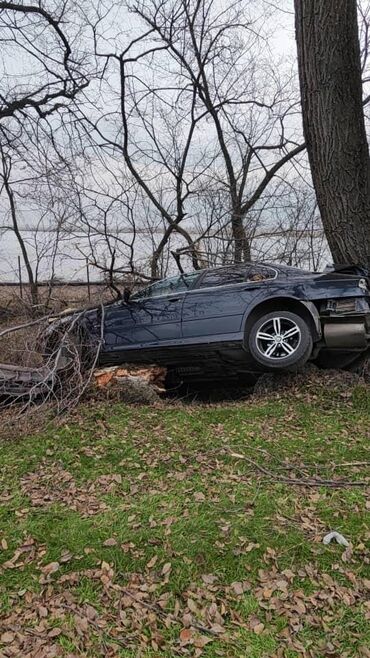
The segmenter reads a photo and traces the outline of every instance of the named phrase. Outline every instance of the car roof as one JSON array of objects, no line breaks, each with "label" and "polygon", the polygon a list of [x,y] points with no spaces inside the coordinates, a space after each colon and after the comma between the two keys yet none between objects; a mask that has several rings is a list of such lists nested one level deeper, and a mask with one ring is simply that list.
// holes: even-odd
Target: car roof
[{"label": "car roof", "polygon": [[203,274],[212,271],[225,269],[245,267],[245,268],[254,267],[264,267],[271,268],[278,271],[286,273],[287,275],[291,274],[292,276],[296,275],[310,275],[314,274],[314,272],[296,267],[287,265],[268,262],[258,261],[247,261],[249,262],[236,263],[232,263],[205,269],[199,270],[199,274]]}]

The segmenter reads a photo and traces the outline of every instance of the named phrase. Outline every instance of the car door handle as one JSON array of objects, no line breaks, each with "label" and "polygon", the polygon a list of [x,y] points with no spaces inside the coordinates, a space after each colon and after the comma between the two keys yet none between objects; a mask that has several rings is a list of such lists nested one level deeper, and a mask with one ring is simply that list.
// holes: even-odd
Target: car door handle
[{"label": "car door handle", "polygon": [[172,302],[176,302],[179,301],[180,298],[176,297],[170,297],[172,298],[168,298],[168,301],[172,303]]}]

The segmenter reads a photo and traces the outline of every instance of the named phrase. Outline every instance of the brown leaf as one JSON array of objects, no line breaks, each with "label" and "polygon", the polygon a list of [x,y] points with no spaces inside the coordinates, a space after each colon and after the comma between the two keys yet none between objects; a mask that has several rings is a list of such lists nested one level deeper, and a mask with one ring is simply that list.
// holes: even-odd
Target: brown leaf
[{"label": "brown leaf", "polygon": [[306,607],[304,603],[302,601],[296,600],[294,606],[292,606],[292,609],[298,613],[300,615],[304,615],[306,612]]},{"label": "brown leaf", "polygon": [[250,629],[256,634],[259,635],[263,632],[264,628],[264,624],[260,621],[258,617],[254,616],[253,615],[250,619],[249,624]]},{"label": "brown leaf", "polygon": [[58,627],[55,627],[49,631],[48,636],[49,638],[53,638],[57,637],[62,633],[62,629]]},{"label": "brown leaf", "polygon": [[42,574],[39,579],[39,582],[43,584],[49,581],[50,581],[52,574],[54,574],[59,569],[60,565],[58,562],[52,562],[41,568],[41,570]]},{"label": "brown leaf", "polygon": [[76,630],[81,634],[88,632],[89,626],[88,620],[86,617],[82,617],[78,615],[75,615],[74,618]]},{"label": "brown leaf", "polygon": [[6,644],[10,644],[14,640],[15,636],[15,634],[9,631],[7,631],[2,634],[0,638],[2,643]]},{"label": "brown leaf", "polygon": [[41,605],[40,604],[37,611],[40,618],[46,618],[48,615],[48,611],[46,607]]},{"label": "brown leaf", "polygon": [[160,574],[165,575],[171,572],[172,567],[171,563],[167,562],[169,563],[165,563]]},{"label": "brown leaf", "polygon": [[117,540],[114,538],[112,537],[104,541],[103,546],[108,547],[116,546],[117,544]]},{"label": "brown leaf", "polygon": [[244,588],[242,583],[240,582],[233,582],[231,585],[231,587],[237,596],[239,596],[243,594],[244,592]]},{"label": "brown leaf", "polygon": [[158,556],[156,555],[154,555],[148,562],[146,565],[147,568],[150,569],[154,567],[158,559]]},{"label": "brown leaf", "polygon": [[180,633],[180,636],[179,634],[181,644],[184,646],[191,643],[192,641],[193,636],[193,632],[191,629],[187,628],[183,628]]},{"label": "brown leaf", "polygon": [[341,560],[344,562],[349,562],[351,559],[353,555],[353,548],[351,544],[344,550],[344,551],[341,556]]},{"label": "brown leaf", "polygon": [[258,548],[259,548],[259,544],[257,543],[250,542],[244,549],[245,552],[248,553],[252,551],[253,549]]},{"label": "brown leaf", "polygon": [[52,562],[48,564],[41,568],[41,572],[45,575],[50,575],[54,573],[58,570],[60,566],[58,562]]},{"label": "brown leaf", "polygon": [[208,644],[214,640],[210,637],[203,635],[195,637],[193,643],[195,647],[201,649],[205,647]]},{"label": "brown leaf", "polygon": [[196,604],[193,599],[189,598],[187,600],[187,605],[190,611],[195,614],[196,613],[198,612],[198,608],[197,608]]},{"label": "brown leaf", "polygon": [[217,580],[217,576],[216,576],[212,574],[203,574],[201,577],[204,583],[207,584],[211,585],[215,583]]},{"label": "brown leaf", "polygon": [[288,585],[287,581],[283,580],[279,580],[277,581],[276,582],[276,589],[283,591],[287,591],[288,587]]}]

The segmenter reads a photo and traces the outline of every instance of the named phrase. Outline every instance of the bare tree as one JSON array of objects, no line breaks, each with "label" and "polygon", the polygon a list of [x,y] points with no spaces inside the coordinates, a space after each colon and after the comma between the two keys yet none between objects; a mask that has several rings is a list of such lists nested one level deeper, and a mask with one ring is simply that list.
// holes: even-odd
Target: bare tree
[{"label": "bare tree", "polygon": [[[304,261],[309,220],[291,191],[292,182],[305,156],[299,121],[299,108],[294,73],[284,62],[273,62],[263,9],[268,3],[236,0],[226,5],[215,0],[129,0],[106,4],[101,0],[77,4],[69,0],[60,6],[56,0],[41,0],[34,4],[0,2],[0,36],[4,49],[0,87],[0,135],[2,150],[1,224],[13,232],[20,247],[35,304],[38,284],[46,260],[50,261],[50,278],[59,273],[57,263],[71,261],[73,270],[85,273],[86,258],[98,278],[104,278],[113,294],[119,296],[125,283],[163,278],[171,268],[202,267],[258,257],[280,257],[292,262]],[[16,78],[10,59],[18,58]]]},{"label": "bare tree", "polygon": [[11,179],[12,169],[12,161],[10,156],[6,154],[0,143],[0,153],[1,163],[0,180],[1,184],[0,191],[0,197],[4,190],[9,204],[9,224],[2,224],[1,228],[4,230],[9,230],[13,231],[21,251],[24,263],[27,273],[30,290],[32,305],[37,307],[38,301],[38,293],[37,280],[31,262],[23,233],[20,226],[15,196]]},{"label": "bare tree", "polygon": [[[42,0],[34,4],[0,1],[0,42],[2,46],[2,65],[0,91],[0,121],[12,117],[24,118],[28,113],[35,114],[40,117],[45,117],[61,108],[87,86],[89,79],[83,66],[84,59],[78,51],[81,29],[75,29],[71,13],[75,7],[69,1],[61,3]],[[10,63],[18,60],[19,70],[16,77]],[[66,28],[66,21],[69,25],[69,34]]]},{"label": "bare tree", "polygon": [[[58,184],[54,185],[62,168],[67,170],[69,166],[64,153],[68,138],[66,130],[69,110],[73,101],[85,89],[96,72],[94,65],[94,57],[87,54],[84,42],[84,30],[83,3],[78,7],[70,0],[61,4],[54,0],[40,0],[35,3],[0,2],[0,41],[2,49],[0,72],[0,156],[1,171],[0,208],[3,228],[12,231],[18,244],[27,274],[32,305],[37,306],[39,300],[37,284],[40,262],[48,256],[51,263],[55,262],[60,225],[67,211],[62,211],[59,217],[55,217]],[[28,218],[33,214],[28,228],[23,216],[28,203]]]},{"label": "bare tree", "polygon": [[250,246],[244,224],[249,211],[258,203],[267,187],[277,173],[292,159],[304,150],[304,144],[294,139],[294,131],[288,129],[289,119],[297,110],[290,77],[280,78],[262,54],[262,32],[261,19],[254,18],[251,8],[237,0],[225,8],[213,0],[139,0],[130,4],[132,9],[145,23],[158,48],[162,47],[181,72],[183,88],[194,94],[196,101],[203,109],[208,132],[213,132],[218,151],[215,172],[219,185],[227,189],[230,218],[234,243],[234,262],[251,259]]},{"label": "bare tree", "polygon": [[[151,227],[163,225],[159,241],[152,235],[151,277],[156,279],[164,273],[160,263],[165,253],[187,252],[195,269],[202,265],[202,254],[211,228],[206,218],[213,222],[217,214],[204,212],[206,198],[211,201],[210,188],[223,200],[223,223],[229,223],[232,230],[230,260],[248,260],[251,256],[248,222],[251,210],[261,204],[266,190],[279,172],[305,148],[294,128],[297,101],[290,71],[280,77],[262,54],[262,19],[255,20],[244,12],[242,0],[237,0],[226,10],[219,9],[215,0],[168,0],[161,2],[148,0],[128,5],[136,19],[135,38],[128,43],[120,34],[109,40],[105,39],[104,17],[97,11],[96,21],[91,23],[95,53],[102,63],[105,104],[84,111],[83,121],[96,152],[102,151],[111,159],[122,159],[129,174],[151,206]],[[142,230],[140,214],[136,212],[136,230]]]}]

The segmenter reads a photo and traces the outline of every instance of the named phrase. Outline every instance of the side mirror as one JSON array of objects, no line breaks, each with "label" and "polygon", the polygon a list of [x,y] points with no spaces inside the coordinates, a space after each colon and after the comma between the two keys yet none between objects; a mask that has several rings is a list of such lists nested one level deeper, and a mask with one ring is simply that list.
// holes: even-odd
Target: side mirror
[{"label": "side mirror", "polygon": [[131,290],[128,288],[124,288],[123,295],[123,300],[126,304],[127,303],[130,301],[131,294]]}]

